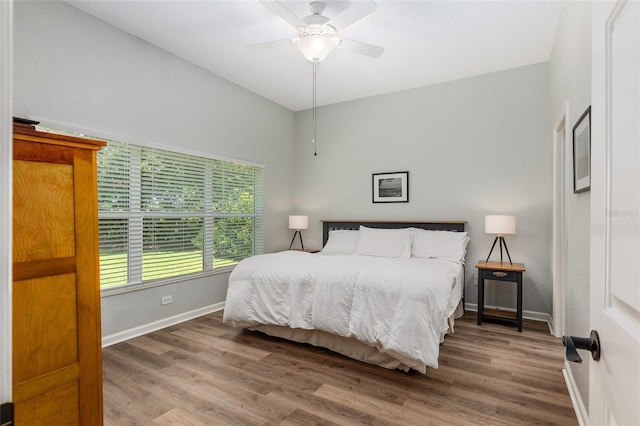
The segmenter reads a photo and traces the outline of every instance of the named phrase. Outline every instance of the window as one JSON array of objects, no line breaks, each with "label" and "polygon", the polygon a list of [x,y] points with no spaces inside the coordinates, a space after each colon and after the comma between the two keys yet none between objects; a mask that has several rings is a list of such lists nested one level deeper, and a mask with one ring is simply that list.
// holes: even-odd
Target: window
[{"label": "window", "polygon": [[258,166],[225,160],[208,158],[112,141],[98,153],[98,180],[100,255],[100,283],[102,289],[131,285],[141,285],[188,274],[207,272],[237,264],[241,259],[262,252],[262,213],[263,169]]}]

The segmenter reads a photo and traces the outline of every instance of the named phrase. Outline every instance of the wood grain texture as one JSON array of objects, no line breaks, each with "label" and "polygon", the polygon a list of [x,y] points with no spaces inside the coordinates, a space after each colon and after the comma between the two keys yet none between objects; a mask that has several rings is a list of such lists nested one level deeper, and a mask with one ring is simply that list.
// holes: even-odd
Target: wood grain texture
[{"label": "wood grain texture", "polygon": [[491,269],[503,271],[513,271],[522,272],[526,271],[526,266],[522,263],[512,263],[492,261],[478,261],[475,267],[479,269]]},{"label": "wood grain texture", "polygon": [[73,149],[66,147],[55,146],[42,143],[32,143],[21,140],[17,140],[14,136],[14,147],[13,156],[14,160],[17,160],[33,162],[41,162],[55,164],[60,164],[73,165]]},{"label": "wood grain texture", "polygon": [[13,184],[13,263],[75,256],[74,209],[74,190],[73,166],[64,164],[56,164],[16,160],[13,164],[14,179]]},{"label": "wood grain texture", "polygon": [[108,144],[104,141],[100,140],[55,133],[51,133],[39,131],[32,128],[16,127],[14,129],[14,143],[20,141],[30,142],[32,145],[37,146],[37,144],[45,144],[51,146],[56,145],[66,147],[70,147],[97,151]]},{"label": "wood grain texture", "polygon": [[65,135],[54,135],[18,126],[14,128],[13,177],[13,393],[16,404],[15,424],[35,425],[40,424],[75,424],[102,425],[102,375],[100,315],[100,297],[98,277],[98,239],[96,151],[106,143]]},{"label": "wood grain texture", "polygon": [[14,384],[29,380],[55,370],[77,363],[78,359],[76,291],[76,274],[68,274],[13,282],[13,380]]},{"label": "wood grain texture", "polygon": [[37,395],[48,392],[60,387],[65,386],[72,382],[78,383],[79,373],[79,363],[74,363],[64,367],[47,373],[30,380],[24,381],[13,387],[13,399],[15,403],[19,403],[37,397]]},{"label": "wood grain texture", "polygon": [[78,318],[79,323],[78,336],[80,370],[80,388],[94,390],[90,392],[84,392],[80,401],[81,418],[84,424],[98,425],[102,420],[102,351],[96,349],[101,344],[101,308],[99,273],[98,195],[97,188],[97,154],[95,150],[84,150],[76,149],[74,156],[75,239],[77,266]]},{"label": "wood grain texture", "polygon": [[80,424],[78,404],[79,396],[78,382],[71,382],[64,385],[43,393],[31,399],[15,404],[15,413],[16,425],[42,426],[59,425],[75,425]]},{"label": "wood grain texture", "polygon": [[64,258],[56,258],[32,261],[14,263],[12,268],[13,280],[18,281],[49,276],[67,274],[76,272],[76,257],[66,257]]},{"label": "wood grain texture", "polygon": [[563,367],[563,347],[561,341],[550,336],[546,324],[528,321],[523,333],[498,324],[475,325],[475,313],[468,313],[456,323],[456,334],[447,336],[441,348],[439,369],[427,369],[427,374],[390,370],[362,363],[323,349],[270,337],[260,333],[238,330],[222,323],[222,312],[217,312],[103,349],[105,418],[106,425],[133,425],[156,424],[201,425],[219,424],[344,425],[360,424],[373,425],[486,425],[541,424],[577,425],[576,419],[561,371]]}]

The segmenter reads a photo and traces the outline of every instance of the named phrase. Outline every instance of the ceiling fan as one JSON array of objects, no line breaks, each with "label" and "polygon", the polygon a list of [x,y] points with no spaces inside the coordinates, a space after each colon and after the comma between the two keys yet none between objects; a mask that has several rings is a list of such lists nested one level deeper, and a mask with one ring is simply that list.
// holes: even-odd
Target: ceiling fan
[{"label": "ceiling fan", "polygon": [[321,1],[312,1],[309,5],[311,15],[300,18],[278,1],[260,0],[262,4],[295,28],[298,33],[298,37],[294,38],[274,41],[247,46],[251,50],[257,50],[286,45],[295,44],[307,59],[312,62],[320,62],[336,48],[372,57],[379,57],[385,50],[381,47],[363,42],[343,38],[341,34],[349,27],[377,10],[377,4],[371,0],[357,1],[351,6],[333,18],[324,16],[325,3]]}]

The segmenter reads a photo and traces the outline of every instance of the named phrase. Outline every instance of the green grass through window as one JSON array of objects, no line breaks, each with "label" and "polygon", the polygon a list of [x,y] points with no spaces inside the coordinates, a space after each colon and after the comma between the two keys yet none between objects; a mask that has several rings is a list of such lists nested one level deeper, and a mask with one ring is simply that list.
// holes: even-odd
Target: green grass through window
[{"label": "green grass through window", "polygon": [[[143,262],[142,277],[143,281],[154,280],[173,277],[203,271],[202,261],[203,255],[201,250],[194,250],[187,252],[165,251],[159,251],[145,252],[143,255]],[[110,272],[108,276],[101,274],[100,283],[100,288],[107,288],[124,285],[128,282],[127,264],[127,252],[113,252],[111,253],[100,253],[100,265],[108,265]],[[213,267],[218,268],[235,265],[239,261],[232,259],[215,258]],[[170,262],[167,262],[167,258],[171,258]]]}]

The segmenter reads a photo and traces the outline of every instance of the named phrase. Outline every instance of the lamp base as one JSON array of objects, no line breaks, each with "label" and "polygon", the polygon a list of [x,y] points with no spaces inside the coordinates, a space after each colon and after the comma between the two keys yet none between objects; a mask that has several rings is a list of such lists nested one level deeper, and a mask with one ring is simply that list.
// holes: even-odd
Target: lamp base
[{"label": "lamp base", "polygon": [[504,238],[502,235],[498,235],[494,240],[492,247],[488,256],[486,260],[487,263],[495,247],[497,242],[500,241],[500,261],[502,264],[503,260],[503,245],[509,259],[509,263],[512,265],[513,264],[511,260],[509,252]]},{"label": "lamp base", "polygon": [[297,235],[299,236],[301,247],[302,250],[304,250],[304,247],[300,230],[296,230],[291,241],[289,248],[290,251]]}]

